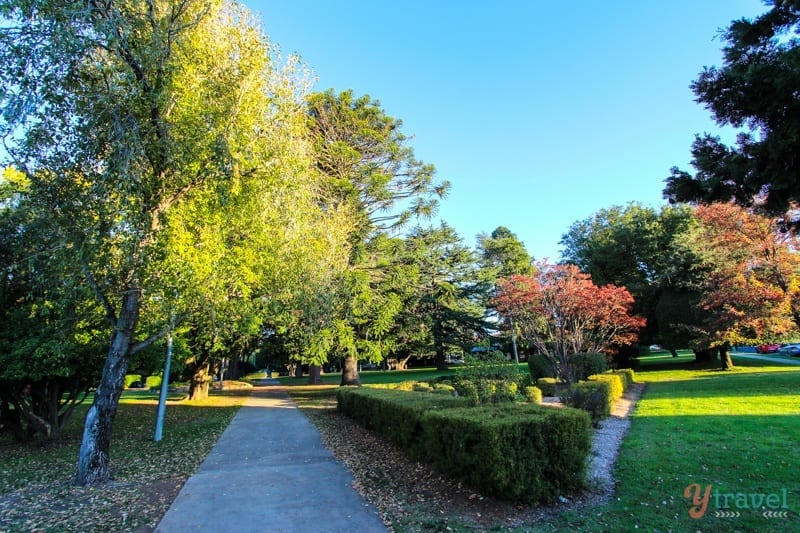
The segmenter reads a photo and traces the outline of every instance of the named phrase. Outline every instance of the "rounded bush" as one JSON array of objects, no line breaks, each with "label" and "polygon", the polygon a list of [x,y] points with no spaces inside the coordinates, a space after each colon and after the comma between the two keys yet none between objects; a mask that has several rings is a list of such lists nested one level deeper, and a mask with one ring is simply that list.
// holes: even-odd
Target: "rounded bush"
[{"label": "rounded bush", "polygon": [[557,378],[540,378],[536,381],[536,385],[541,391],[544,396],[551,397],[556,395]]},{"label": "rounded bush", "polygon": [[529,386],[524,389],[526,398],[529,403],[540,404],[542,403],[542,399],[543,397],[541,389],[535,386]]},{"label": "rounded bush", "polygon": [[480,399],[477,386],[472,381],[466,380],[461,380],[455,383],[455,389],[459,397],[464,397],[473,405],[477,405],[480,403]]}]

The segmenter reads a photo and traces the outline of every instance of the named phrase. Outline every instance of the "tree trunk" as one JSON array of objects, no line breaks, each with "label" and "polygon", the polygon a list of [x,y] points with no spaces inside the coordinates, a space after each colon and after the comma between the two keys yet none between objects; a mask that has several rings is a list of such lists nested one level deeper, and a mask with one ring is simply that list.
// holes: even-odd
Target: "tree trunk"
[{"label": "tree trunk", "polygon": [[722,370],[728,370],[734,367],[732,359],[729,352],[729,345],[725,344],[719,347],[719,356]]},{"label": "tree trunk", "polygon": [[407,368],[408,362],[412,356],[411,354],[408,355],[402,358],[397,359],[397,363],[395,369],[398,370],[406,370]]},{"label": "tree trunk", "polygon": [[210,366],[208,362],[195,365],[190,384],[189,393],[189,400],[198,400],[207,398],[209,391],[209,384],[211,380],[210,371]]},{"label": "tree trunk", "polygon": [[356,357],[352,356],[349,356],[344,358],[342,373],[342,379],[340,385],[345,386],[351,385],[354,386],[361,386],[358,370],[358,362]]},{"label": "tree trunk", "polygon": [[322,370],[321,366],[311,364],[309,368],[309,379],[308,383],[311,385],[318,385],[322,384],[321,374]]},{"label": "tree trunk", "polygon": [[130,289],[124,294],[120,315],[117,319],[111,338],[109,350],[100,383],[95,393],[94,400],[86,415],[75,480],[77,485],[90,486],[109,481],[111,477],[109,456],[111,431],[119,400],[124,384],[124,377],[128,366],[130,350],[139,316],[140,304],[140,292],[135,289]]},{"label": "tree trunk", "polygon": [[672,357],[676,358],[680,356],[675,348],[670,348],[669,350],[672,355]]},{"label": "tree trunk", "polygon": [[696,349],[694,350],[695,356],[695,361],[701,363],[706,363],[711,362],[714,358],[715,350],[709,348],[700,350]]},{"label": "tree trunk", "polygon": [[303,376],[303,372],[302,365],[301,363],[298,363],[295,368],[294,374],[296,378],[300,378]]}]

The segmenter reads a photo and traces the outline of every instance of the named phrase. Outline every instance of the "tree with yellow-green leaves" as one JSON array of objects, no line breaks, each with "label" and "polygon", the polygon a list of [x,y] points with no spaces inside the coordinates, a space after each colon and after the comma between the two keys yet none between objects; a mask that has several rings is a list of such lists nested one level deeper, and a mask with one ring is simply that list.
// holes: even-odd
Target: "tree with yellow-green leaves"
[{"label": "tree with yellow-green leaves", "polygon": [[48,237],[59,244],[53,258],[62,264],[65,275],[91,291],[104,312],[108,336],[105,366],[85,422],[76,482],[87,486],[108,480],[111,429],[129,360],[167,332],[171,316],[200,328],[213,344],[253,332],[262,313],[290,308],[301,292],[329,284],[347,251],[345,207],[326,206],[319,196],[318,174],[310,165],[304,134],[303,74],[296,64],[281,62],[252,16],[241,5],[225,0],[30,2],[5,2],[0,10],[0,79],[3,134],[13,166],[25,175],[30,184],[18,207],[48,222]]}]

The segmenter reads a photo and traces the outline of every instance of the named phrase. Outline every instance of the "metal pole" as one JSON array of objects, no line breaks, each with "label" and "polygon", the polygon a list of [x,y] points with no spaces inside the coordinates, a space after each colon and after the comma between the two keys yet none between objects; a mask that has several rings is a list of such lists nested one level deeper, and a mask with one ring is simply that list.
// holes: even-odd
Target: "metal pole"
[{"label": "metal pole", "polygon": [[170,371],[173,341],[171,329],[167,337],[167,350],[165,366],[162,380],[154,434],[153,442],[159,442],[162,438],[166,404]]},{"label": "metal pole", "polygon": [[513,320],[513,317],[510,317],[511,335],[512,345],[515,363],[518,365],[519,361],[516,341],[516,337],[515,328]]}]

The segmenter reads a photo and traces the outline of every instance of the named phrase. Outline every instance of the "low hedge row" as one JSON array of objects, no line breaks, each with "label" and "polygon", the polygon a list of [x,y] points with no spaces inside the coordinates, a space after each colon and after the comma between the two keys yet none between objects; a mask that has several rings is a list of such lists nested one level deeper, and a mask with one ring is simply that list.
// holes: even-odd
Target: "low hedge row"
[{"label": "low hedge row", "polygon": [[619,369],[589,376],[588,381],[576,383],[572,385],[567,396],[567,404],[573,407],[586,410],[590,415],[594,426],[601,420],[609,416],[613,405],[630,387],[635,381],[634,371],[630,369]]},{"label": "low hedge row", "polygon": [[592,423],[595,427],[601,419],[607,418],[610,414],[613,402],[611,399],[611,384],[607,381],[587,381],[575,383],[571,386],[568,394],[565,399],[568,406],[586,411],[591,418]]},{"label": "low hedge row", "polygon": [[622,397],[625,390],[625,386],[623,377],[617,374],[603,373],[605,374],[596,374],[588,377],[587,381],[603,381],[609,383],[610,388],[609,393],[609,401],[611,404]]},{"label": "low hedge row", "polygon": [[555,409],[520,403],[506,403],[474,407],[462,407],[464,399],[409,392],[356,388],[341,388],[337,395],[340,411],[404,449],[412,459],[429,463],[442,473],[461,480],[486,494],[506,499],[529,502],[552,502],[561,495],[580,489],[583,484],[587,455],[590,448],[590,421],[587,413],[573,409]]}]

